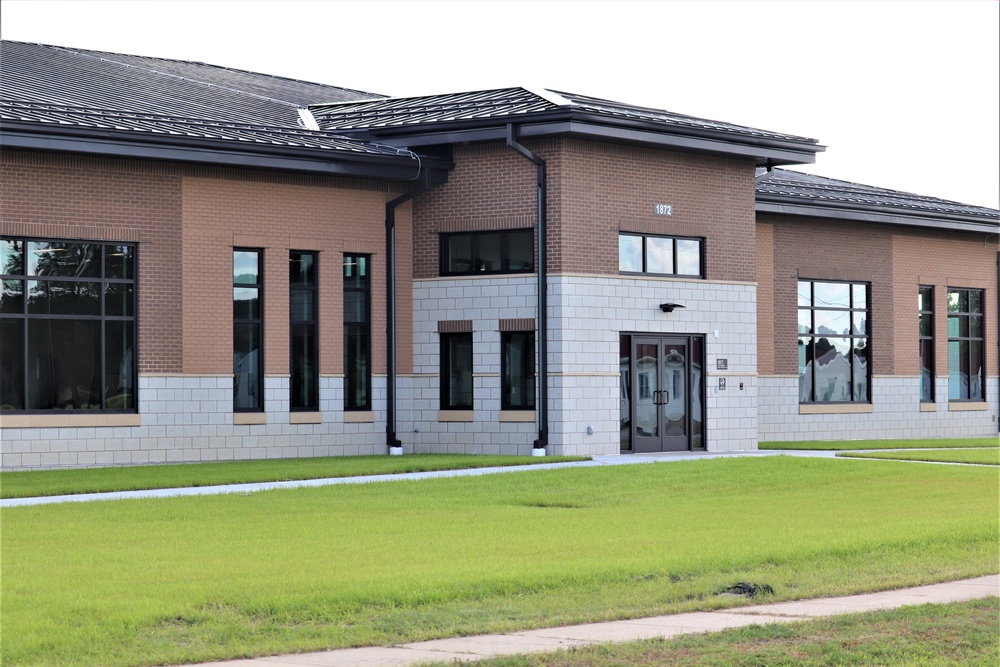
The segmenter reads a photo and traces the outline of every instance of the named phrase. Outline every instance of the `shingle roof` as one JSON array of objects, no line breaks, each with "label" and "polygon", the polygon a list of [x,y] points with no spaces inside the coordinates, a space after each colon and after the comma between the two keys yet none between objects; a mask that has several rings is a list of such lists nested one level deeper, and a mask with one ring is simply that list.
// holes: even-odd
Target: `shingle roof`
[{"label": "shingle roof", "polygon": [[1000,223],[1000,210],[964,204],[947,200],[866,185],[783,169],[769,170],[758,169],[755,188],[758,200],[799,202],[820,205],[825,204],[868,209],[876,208],[888,211],[917,212],[932,214],[956,215],[973,218],[991,219]]},{"label": "shingle roof", "polygon": [[698,130],[745,136],[816,144],[813,139],[677,114],[671,112],[574,94],[549,90],[535,92],[522,87],[515,87],[450,94],[310,105],[321,127],[333,130],[349,130],[417,126],[455,122],[499,120],[504,123],[514,116],[522,118],[541,115],[547,112],[568,112],[598,120],[630,120],[678,130]]},{"label": "shingle roof", "polygon": [[199,63],[118,54],[4,40],[0,49],[0,98],[12,101],[25,101],[62,106],[78,106],[98,109],[286,127],[300,126],[298,110],[313,102],[376,99],[381,96],[353,90]]}]

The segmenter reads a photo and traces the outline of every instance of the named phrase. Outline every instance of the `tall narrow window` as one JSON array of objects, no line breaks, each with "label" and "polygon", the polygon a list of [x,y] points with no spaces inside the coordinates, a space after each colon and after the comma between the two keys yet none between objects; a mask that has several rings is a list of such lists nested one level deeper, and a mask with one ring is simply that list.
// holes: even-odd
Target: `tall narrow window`
[{"label": "tall narrow window", "polygon": [[962,400],[983,401],[985,396],[984,290],[948,288],[948,348],[949,400]]},{"label": "tall narrow window", "polygon": [[371,298],[370,257],[366,255],[345,255],[343,262],[344,296],[344,360],[345,378],[344,409],[350,411],[364,411],[371,410],[371,334],[370,304]]},{"label": "tall narrow window", "polygon": [[501,370],[502,376],[501,409],[510,410],[535,410],[535,332],[501,332]]},{"label": "tall narrow window", "polygon": [[262,251],[258,249],[233,249],[233,309],[234,411],[260,411],[264,410],[263,385],[263,347],[262,343],[263,325],[263,308]]},{"label": "tall narrow window", "polygon": [[870,355],[868,285],[860,283],[798,281],[798,353],[801,403],[838,402],[869,402]]},{"label": "tall narrow window", "polygon": [[136,411],[136,245],[89,242],[42,241],[16,238],[0,238],[0,411]]},{"label": "tall narrow window", "polygon": [[318,352],[318,290],[317,253],[292,251],[289,257],[290,358],[290,407],[292,411],[317,411],[319,407]]},{"label": "tall narrow window", "polygon": [[473,410],[473,332],[440,333],[441,345],[441,410]]},{"label": "tall narrow window", "polygon": [[919,340],[920,378],[920,401],[925,402],[934,402],[934,343],[933,300],[933,288],[929,286],[919,286]]}]

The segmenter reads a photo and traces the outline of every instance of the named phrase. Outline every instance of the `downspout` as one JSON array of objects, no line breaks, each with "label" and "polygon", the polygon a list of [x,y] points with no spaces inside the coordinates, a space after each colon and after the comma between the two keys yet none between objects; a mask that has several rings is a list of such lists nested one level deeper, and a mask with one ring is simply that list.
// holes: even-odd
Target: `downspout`
[{"label": "downspout", "polygon": [[548,403],[547,396],[548,374],[547,351],[548,326],[547,317],[546,222],[546,206],[547,184],[546,161],[516,141],[514,124],[507,124],[507,145],[525,157],[537,166],[537,219],[538,241],[537,266],[537,346],[539,374],[537,399],[538,413],[538,439],[533,442],[534,449],[544,453],[548,444]]},{"label": "downspout", "polygon": [[[424,193],[431,188],[429,170],[424,169],[421,183],[409,191],[391,200],[386,202],[385,230],[386,256],[386,326],[387,352],[387,392],[386,442],[390,455],[394,448],[400,448],[402,443],[396,436],[396,378],[395,273],[395,211],[398,206],[407,202]],[[395,453],[403,453],[400,449]]]}]

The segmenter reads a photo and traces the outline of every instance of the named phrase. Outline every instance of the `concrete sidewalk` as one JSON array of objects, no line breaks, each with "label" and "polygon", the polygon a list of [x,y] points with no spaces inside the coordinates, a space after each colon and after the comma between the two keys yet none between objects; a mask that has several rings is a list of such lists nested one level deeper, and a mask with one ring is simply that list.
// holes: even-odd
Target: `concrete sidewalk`
[{"label": "concrete sidewalk", "polygon": [[716,631],[756,624],[785,623],[842,614],[897,608],[909,605],[955,602],[1000,595],[1000,575],[990,575],[978,578],[890,591],[835,598],[825,598],[749,606],[717,611],[686,613],[666,616],[515,632],[501,635],[487,635],[436,640],[385,647],[372,647],[208,663],[202,667],[372,667],[414,665],[434,661],[468,662],[501,655],[547,652],[598,643],[624,641]]}]

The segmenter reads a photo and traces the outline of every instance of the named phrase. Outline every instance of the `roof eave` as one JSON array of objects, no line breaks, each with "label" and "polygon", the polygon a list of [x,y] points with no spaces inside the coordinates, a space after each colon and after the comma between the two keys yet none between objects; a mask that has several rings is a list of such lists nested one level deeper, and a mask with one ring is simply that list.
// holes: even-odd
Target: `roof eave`
[{"label": "roof eave", "polygon": [[445,175],[452,165],[443,161],[423,157],[419,160],[407,155],[394,156],[354,153],[309,147],[273,146],[255,144],[237,145],[230,141],[160,135],[136,137],[133,133],[59,126],[51,127],[5,120],[0,126],[0,147],[78,153],[240,167],[246,167],[338,176],[400,180],[411,180],[417,177],[422,167]]},{"label": "roof eave", "polygon": [[845,205],[834,202],[826,202],[818,203],[797,201],[789,198],[763,197],[757,195],[756,212],[787,215],[799,217],[809,217],[871,223],[992,234],[1000,234],[1000,221],[978,219],[955,214],[909,211],[872,206]]},{"label": "roof eave", "polygon": [[632,124],[596,122],[594,116],[579,116],[564,111],[556,113],[547,112],[545,118],[540,114],[520,118],[515,116],[484,120],[373,128],[343,132],[346,136],[375,137],[383,144],[413,148],[422,146],[506,139],[507,124],[517,125],[520,138],[570,135],[602,140],[646,145],[685,151],[751,158],[760,166],[815,163],[815,154],[826,149],[815,143],[744,136],[723,132],[691,132],[684,128],[673,128],[665,132],[663,127],[650,124]]}]

